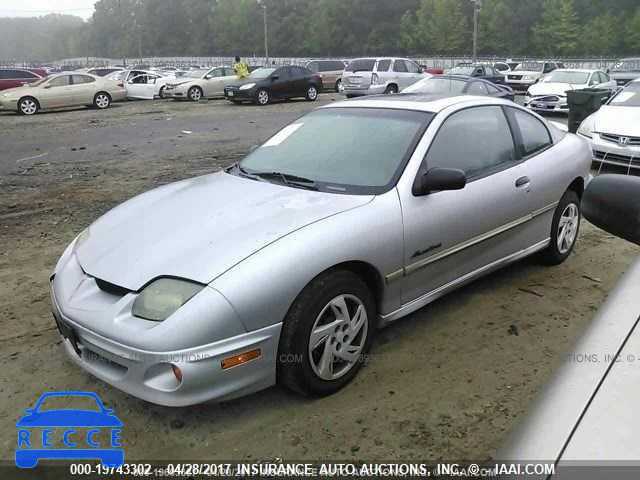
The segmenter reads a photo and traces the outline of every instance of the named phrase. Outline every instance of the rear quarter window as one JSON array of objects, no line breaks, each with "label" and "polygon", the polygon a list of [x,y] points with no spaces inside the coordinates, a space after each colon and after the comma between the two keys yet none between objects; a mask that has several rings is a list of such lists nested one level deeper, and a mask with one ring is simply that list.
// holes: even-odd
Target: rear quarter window
[{"label": "rear quarter window", "polygon": [[549,132],[547,128],[539,119],[528,113],[523,111],[511,108],[510,110],[520,131],[522,139],[523,156],[528,156],[533,154],[546,148],[552,144],[552,140]]}]

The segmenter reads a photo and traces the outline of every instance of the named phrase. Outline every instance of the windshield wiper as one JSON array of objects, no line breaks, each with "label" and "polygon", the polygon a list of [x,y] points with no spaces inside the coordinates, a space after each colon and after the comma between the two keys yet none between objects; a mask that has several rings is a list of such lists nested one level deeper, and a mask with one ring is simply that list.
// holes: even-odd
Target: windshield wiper
[{"label": "windshield wiper", "polygon": [[316,182],[310,179],[303,177],[299,176],[275,171],[268,172],[255,172],[247,173],[252,176],[260,178],[269,179],[280,179],[285,185],[289,185],[315,190],[317,191]]}]

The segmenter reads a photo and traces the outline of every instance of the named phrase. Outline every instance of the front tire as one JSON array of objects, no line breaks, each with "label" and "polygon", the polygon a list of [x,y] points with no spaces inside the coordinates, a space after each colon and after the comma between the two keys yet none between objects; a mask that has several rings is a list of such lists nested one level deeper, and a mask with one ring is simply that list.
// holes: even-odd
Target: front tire
[{"label": "front tire", "polygon": [[393,84],[390,85],[386,87],[384,94],[396,94],[398,93],[398,89],[397,85]]},{"label": "front tire", "polygon": [[338,79],[335,85],[335,92],[338,93],[342,93],[344,90],[341,79]]},{"label": "front tire", "polygon": [[567,190],[561,199],[555,211],[552,223],[550,242],[549,246],[541,253],[541,258],[542,262],[548,265],[558,265],[565,261],[571,253],[575,245],[579,231],[581,216],[580,200],[576,192],[572,190]]},{"label": "front tire", "polygon": [[271,98],[269,92],[265,89],[259,89],[256,93],[256,101],[259,105],[264,106],[269,104],[271,100]]},{"label": "front tire", "polygon": [[111,104],[111,98],[109,94],[105,92],[99,92],[95,95],[93,104],[96,108],[100,109],[104,109],[108,108]]},{"label": "front tire", "polygon": [[201,88],[196,86],[193,86],[188,90],[187,95],[190,101],[195,102],[197,102],[202,99],[203,95],[203,92]]},{"label": "front tire", "polygon": [[375,331],[377,314],[373,295],[365,283],[354,273],[344,270],[334,270],[321,275],[308,284],[295,300],[284,321],[279,346],[277,369],[278,382],[288,388],[305,395],[324,396],[338,391],[353,379],[361,367],[370,348]]},{"label": "front tire", "polygon": [[18,112],[23,115],[29,116],[34,115],[39,111],[39,103],[35,98],[31,97],[25,97],[20,99],[18,103]]},{"label": "front tire", "polygon": [[165,92],[166,86],[162,86],[159,91],[159,98],[161,99],[165,99]]},{"label": "front tire", "polygon": [[316,87],[317,86],[312,85],[308,87],[305,97],[307,101],[313,101],[317,100],[318,96],[318,91]]}]

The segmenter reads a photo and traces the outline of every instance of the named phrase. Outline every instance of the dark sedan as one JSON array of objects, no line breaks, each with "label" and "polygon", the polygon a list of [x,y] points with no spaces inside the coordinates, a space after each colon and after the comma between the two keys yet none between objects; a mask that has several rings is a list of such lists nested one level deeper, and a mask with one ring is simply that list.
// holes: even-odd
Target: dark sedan
[{"label": "dark sedan", "polygon": [[470,95],[489,96],[499,98],[504,98],[513,101],[515,97],[514,91],[509,87],[505,85],[497,85],[489,81],[468,76],[458,75],[440,75],[423,79],[404,89],[401,93],[449,94],[452,95]]},{"label": "dark sedan", "polygon": [[278,99],[305,98],[310,101],[315,101],[322,86],[322,79],[308,69],[300,66],[284,66],[276,68],[260,68],[254,71],[246,78],[233,83],[225,88],[224,92],[225,98],[234,103],[239,103],[247,101],[267,106],[272,100]]},{"label": "dark sedan", "polygon": [[470,77],[479,78],[498,84],[505,84],[505,75],[490,65],[482,64],[470,64],[459,64],[446,72],[446,74],[472,76]]}]

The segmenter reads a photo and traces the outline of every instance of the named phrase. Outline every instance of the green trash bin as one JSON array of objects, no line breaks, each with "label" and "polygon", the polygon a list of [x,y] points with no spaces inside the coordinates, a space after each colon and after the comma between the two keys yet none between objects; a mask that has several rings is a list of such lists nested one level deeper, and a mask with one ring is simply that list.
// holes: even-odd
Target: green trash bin
[{"label": "green trash bin", "polygon": [[609,89],[588,88],[586,89],[567,91],[567,101],[569,108],[568,128],[571,133],[575,133],[583,120],[596,111],[608,100],[612,93]]}]

